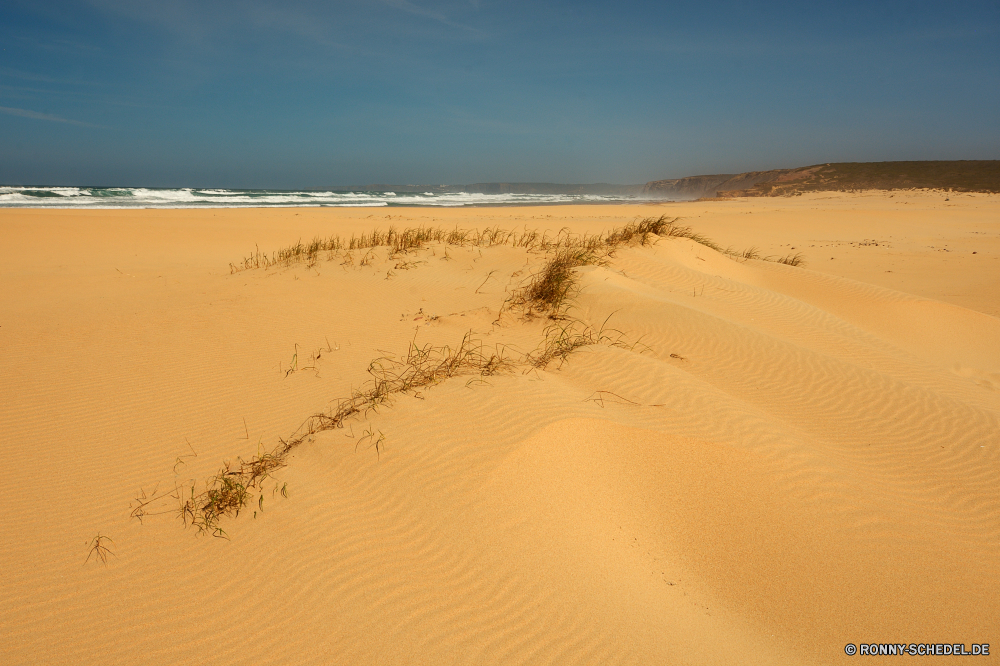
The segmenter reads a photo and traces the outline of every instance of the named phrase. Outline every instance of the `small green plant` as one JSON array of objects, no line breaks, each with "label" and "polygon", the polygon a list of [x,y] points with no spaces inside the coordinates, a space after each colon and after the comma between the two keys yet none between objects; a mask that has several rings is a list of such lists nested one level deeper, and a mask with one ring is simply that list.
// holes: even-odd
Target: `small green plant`
[{"label": "small green plant", "polygon": [[297,351],[298,345],[296,342],[294,345],[294,351],[289,365],[289,369],[285,371],[285,376],[286,378],[291,374],[298,370],[298,358]]},{"label": "small green plant", "polygon": [[218,524],[222,516],[238,516],[240,511],[248,502],[253,490],[259,488],[272,472],[286,464],[283,457],[276,450],[259,454],[249,461],[239,459],[237,465],[226,463],[222,469],[206,483],[205,489],[200,493],[195,493],[195,485],[191,486],[189,496],[185,499],[179,491],[176,496],[179,503],[178,513],[185,525],[189,524],[197,528],[200,533],[206,533],[218,537],[229,537]]}]

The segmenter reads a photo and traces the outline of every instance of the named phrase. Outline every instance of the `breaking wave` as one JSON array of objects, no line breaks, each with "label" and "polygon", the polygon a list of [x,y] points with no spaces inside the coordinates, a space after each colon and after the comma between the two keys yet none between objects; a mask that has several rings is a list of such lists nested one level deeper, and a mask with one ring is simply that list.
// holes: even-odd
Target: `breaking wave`
[{"label": "breaking wave", "polygon": [[327,191],[241,190],[180,188],[176,189],[73,187],[26,187],[0,186],[0,207],[63,208],[161,208],[333,206],[337,207],[376,206],[432,206],[521,205],[556,203],[592,203],[631,200],[635,197],[590,194],[526,193],[509,193],[495,194],[459,192]]}]

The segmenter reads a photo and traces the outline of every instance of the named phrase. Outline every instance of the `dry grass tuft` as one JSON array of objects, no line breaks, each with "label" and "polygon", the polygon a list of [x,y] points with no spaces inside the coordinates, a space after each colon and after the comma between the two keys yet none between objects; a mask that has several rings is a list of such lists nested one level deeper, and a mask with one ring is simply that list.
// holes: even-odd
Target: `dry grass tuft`
[{"label": "dry grass tuft", "polygon": [[628,344],[624,340],[624,335],[620,330],[607,328],[607,319],[598,330],[577,319],[562,318],[554,321],[546,327],[543,341],[537,349],[525,356],[524,363],[532,368],[545,369],[551,363],[558,360],[560,368],[571,353],[582,347],[596,345],[605,345],[633,350],[639,343]]},{"label": "dry grass tuft", "polygon": [[777,263],[785,264],[791,266],[800,266],[805,264],[805,261],[801,252],[793,255],[791,254],[775,259]]},{"label": "dry grass tuft", "polygon": [[219,472],[207,482],[204,491],[196,494],[194,485],[190,489],[190,496],[185,500],[181,495],[179,489],[175,497],[179,503],[178,513],[185,525],[191,524],[198,529],[199,533],[208,533],[218,537],[227,536],[218,523],[223,516],[238,516],[240,511],[249,501],[254,490],[261,488],[263,483],[275,470],[285,466],[284,454],[278,449],[262,453],[247,462],[238,458],[238,465],[234,466],[227,462]]},{"label": "dry grass tuft", "polygon": [[791,266],[803,266],[805,262],[802,253],[790,254],[782,257],[762,256],[757,247],[751,247],[741,252],[728,248],[723,248],[710,239],[693,231],[690,227],[681,227],[672,223],[662,235],[666,236],[687,238],[735,259],[744,260],[756,259],[785,264]]},{"label": "dry grass tuft", "polygon": [[658,218],[647,218],[625,225],[606,234],[575,236],[561,232],[555,245],[553,256],[547,260],[540,270],[531,276],[511,294],[501,309],[520,311],[525,317],[545,315],[555,318],[562,316],[565,304],[574,295],[576,288],[576,268],[589,265],[606,265],[617,249],[625,245],[651,245],[658,237],[671,235],[674,220],[662,216]]},{"label": "dry grass tuft", "polygon": [[108,555],[115,555],[106,544],[113,543],[112,539],[99,533],[89,543],[89,550],[85,565],[92,557],[106,565]]},{"label": "dry grass tuft", "polygon": [[695,232],[689,227],[676,226],[676,220],[669,225],[665,231],[664,236],[671,237],[687,238],[695,242],[710,248],[718,252],[731,255],[732,251],[723,248],[713,241],[701,234]]},{"label": "dry grass tuft", "polygon": [[520,311],[527,317],[539,314],[549,314],[560,311],[565,303],[576,290],[576,275],[573,269],[583,266],[607,263],[606,259],[594,251],[582,248],[562,248],[544,264],[541,270],[532,276],[507,299],[504,308]]},{"label": "dry grass tuft", "polygon": [[[195,526],[199,532],[221,537],[228,537],[218,524],[223,516],[236,517],[273,471],[285,466],[288,454],[317,433],[343,427],[344,422],[353,417],[362,417],[387,405],[399,394],[420,395],[418,391],[457,375],[477,375],[481,378],[514,370],[515,362],[504,346],[489,347],[473,338],[471,332],[465,335],[458,347],[411,344],[406,355],[399,358],[383,357],[373,360],[368,369],[371,379],[348,398],[339,400],[329,413],[319,413],[308,418],[288,440],[280,440],[279,446],[248,461],[240,459],[237,465],[226,464],[205,486],[201,493],[191,486],[188,498],[177,497],[180,503],[179,514],[185,524]],[[377,449],[385,437],[372,440]]]}]

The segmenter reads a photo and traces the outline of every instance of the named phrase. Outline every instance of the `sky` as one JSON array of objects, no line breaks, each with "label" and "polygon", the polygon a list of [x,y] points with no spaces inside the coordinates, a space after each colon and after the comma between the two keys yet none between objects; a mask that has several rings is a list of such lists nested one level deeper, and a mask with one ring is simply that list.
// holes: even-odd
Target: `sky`
[{"label": "sky", "polygon": [[617,2],[489,0],[284,0],[85,0],[61,2],[3,0],[0,33],[0,184],[180,187],[293,188],[376,183],[455,184],[486,182],[635,183],[707,173],[729,173],[842,161],[1000,159],[1000,2]]}]

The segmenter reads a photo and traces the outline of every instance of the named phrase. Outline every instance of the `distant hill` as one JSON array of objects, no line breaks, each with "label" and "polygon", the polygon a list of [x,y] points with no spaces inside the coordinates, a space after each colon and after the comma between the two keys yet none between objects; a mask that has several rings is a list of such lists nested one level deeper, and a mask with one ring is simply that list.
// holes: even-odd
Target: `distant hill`
[{"label": "distant hill", "polygon": [[771,170],[773,171],[749,172],[738,174],[720,174],[693,176],[677,179],[653,181],[647,183],[643,189],[642,194],[648,196],[669,198],[690,199],[713,196],[720,190],[731,190],[748,188],[759,182],[770,180],[778,177],[789,170]]},{"label": "distant hill", "polygon": [[810,191],[836,191],[918,189],[922,188],[972,192],[1000,192],[1000,160],[962,161],[914,161],[851,163],[831,163],[795,168],[737,174],[719,174],[649,182],[643,189],[643,195],[671,198],[735,197],[756,196],[788,196]]}]

